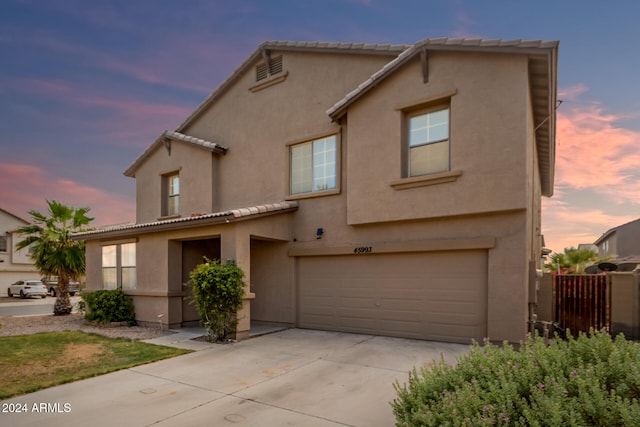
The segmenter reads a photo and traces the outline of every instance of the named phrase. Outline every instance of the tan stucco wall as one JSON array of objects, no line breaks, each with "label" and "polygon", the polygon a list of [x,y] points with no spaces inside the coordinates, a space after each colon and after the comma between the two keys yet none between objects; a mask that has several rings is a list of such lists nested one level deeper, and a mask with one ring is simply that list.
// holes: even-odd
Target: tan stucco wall
[{"label": "tan stucco wall", "polygon": [[[223,180],[217,211],[284,200],[288,195],[288,143],[339,131],[340,127],[331,121],[325,112],[328,108],[390,60],[389,57],[354,55],[349,56],[332,54],[315,55],[306,53],[286,52],[284,56],[284,69],[290,72],[284,82],[254,93],[248,89],[256,84],[253,67],[201,117],[185,131],[190,135],[214,141],[230,148],[219,164],[219,173]],[[271,56],[277,56],[280,52],[274,51]]]},{"label": "tan stucco wall", "polygon": [[[187,240],[220,239],[221,251],[221,259],[225,261],[232,260],[245,272],[245,279],[250,286],[251,280],[250,247],[252,236],[283,242],[291,240],[291,214],[282,214],[255,220],[166,232],[141,234],[136,238],[137,244],[137,290],[125,291],[134,298],[137,320],[142,324],[156,325],[160,323],[169,327],[179,327],[183,320],[183,297],[186,291],[183,287],[182,256],[181,241]],[[101,246],[129,241],[125,239],[91,240],[87,242],[87,271],[86,278],[88,291],[102,289]],[[239,331],[249,330],[249,323],[252,297],[249,286],[243,310],[239,315],[241,319]],[[292,261],[287,258],[273,263],[272,267],[280,270],[291,269]],[[292,281],[285,285],[291,290]]]},{"label": "tan stucco wall", "polygon": [[288,242],[270,241],[251,239],[251,292],[257,296],[251,303],[251,319],[260,321],[289,324],[295,324],[296,320],[295,312],[296,294],[294,283],[294,259],[287,256],[287,252],[290,246]]},{"label": "tan stucco wall", "polygon": [[[353,226],[347,225],[344,216],[336,215],[341,209],[332,210],[332,206],[341,198],[337,196],[305,200],[295,217],[295,235],[297,242],[291,244],[291,248],[324,248],[329,251],[336,246],[376,246],[376,244],[394,242],[437,241],[456,239],[491,237],[496,239],[495,247],[488,250],[488,334],[490,338],[498,340],[506,339],[516,342],[522,338],[526,332],[527,313],[528,267],[527,257],[528,251],[526,235],[526,211],[512,211],[500,213],[465,216],[416,221],[403,221]],[[315,239],[315,232],[318,227],[323,227],[324,234],[321,240]]]},{"label": "tan stucco wall", "polygon": [[180,193],[179,206],[180,216],[217,211],[214,205],[214,194],[216,190],[215,177],[217,156],[206,150],[190,146],[182,142],[172,141],[170,151],[163,146],[157,148],[151,155],[149,159],[136,170],[136,222],[140,223],[156,221],[162,216],[162,175],[178,171],[180,178]]},{"label": "tan stucco wall", "polygon": [[[249,283],[256,274],[255,314],[273,322],[295,322],[295,274],[290,274],[295,259],[269,253],[269,244],[254,243],[258,237],[286,242],[273,248],[322,248],[328,251],[335,246],[492,237],[496,244],[488,250],[488,334],[491,339],[518,341],[526,335],[530,261],[536,260],[536,230],[539,226],[539,177],[536,167],[526,57],[510,55],[431,52],[429,56],[429,83],[424,84],[418,60],[408,63],[350,107],[342,124],[332,123],[325,110],[386,63],[389,58],[324,54],[284,53],[284,69],[290,71],[285,81],[254,93],[249,90],[255,83],[252,68],[184,133],[226,145],[230,150],[215,163],[210,153],[173,142],[171,156],[161,146],[136,172],[140,220],[155,221],[160,213],[160,175],[181,166],[181,213],[186,216],[198,211],[218,211],[275,202],[288,197],[288,144],[332,132],[341,133],[340,192],[322,197],[299,198],[298,211],[254,220],[139,236],[136,308],[142,321],[156,321],[161,310],[174,310],[168,323],[180,322],[179,294],[182,281],[176,240],[220,237],[222,259],[234,259],[245,272]],[[389,184],[401,178],[401,109],[442,93],[451,94],[451,169],[463,172],[454,182],[399,190]],[[100,285],[99,252],[92,248],[94,260],[88,265],[87,281]],[[248,328],[245,315],[252,312],[248,298],[241,328]],[[270,263],[278,275],[269,278],[265,263]],[[262,295],[277,306],[273,307],[257,301]],[[324,228],[322,239],[316,239],[316,229]],[[261,259],[255,266],[250,260],[253,256]],[[292,300],[280,298],[290,293]]]},{"label": "tan stucco wall", "polygon": [[[429,55],[429,83],[423,84],[420,64],[417,59],[396,72],[348,110],[349,139],[347,151],[348,223],[355,224],[414,218],[428,218],[526,208],[526,182],[525,145],[527,141],[527,58],[505,55],[481,55],[437,52]],[[400,190],[393,189],[389,184],[401,178],[402,113],[398,108],[419,105],[422,100],[453,92],[450,113],[450,154],[452,171],[461,171],[462,175],[453,183]]]}]

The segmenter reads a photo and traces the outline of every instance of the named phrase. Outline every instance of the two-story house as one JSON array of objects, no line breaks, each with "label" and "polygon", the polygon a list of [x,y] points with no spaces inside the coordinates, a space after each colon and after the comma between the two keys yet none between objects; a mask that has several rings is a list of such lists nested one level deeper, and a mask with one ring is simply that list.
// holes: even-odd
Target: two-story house
[{"label": "two-story house", "polygon": [[0,291],[3,295],[7,295],[7,291],[10,285],[20,280],[29,280],[33,279],[38,280],[40,276],[29,254],[27,249],[17,250],[16,243],[23,239],[14,231],[30,223],[26,220],[6,210],[0,208]]},{"label": "two-story house", "polygon": [[430,38],[411,45],[292,42],[264,42],[175,130],[165,132],[123,173],[137,181],[137,217],[135,225],[106,228],[76,235],[87,242],[87,289],[122,288],[134,298],[138,322],[176,327],[199,320],[183,284],[203,256],[235,261],[244,271],[249,285],[238,331],[239,339],[246,336],[253,320],[299,327],[456,342],[490,339],[517,341],[525,337],[541,255],[541,196],[553,195],[558,42]]},{"label": "two-story house", "polygon": [[638,219],[610,229],[593,243],[597,247],[598,253],[601,258],[612,257],[622,262],[629,260],[633,260],[637,262],[640,258],[640,219]]}]

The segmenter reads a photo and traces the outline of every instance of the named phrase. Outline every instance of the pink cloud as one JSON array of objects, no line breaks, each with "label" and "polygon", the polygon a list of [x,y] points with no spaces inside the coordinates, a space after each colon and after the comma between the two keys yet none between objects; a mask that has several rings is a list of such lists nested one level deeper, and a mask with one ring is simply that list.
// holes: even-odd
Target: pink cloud
[{"label": "pink cloud", "polygon": [[575,207],[564,201],[555,197],[550,199],[543,199],[543,216],[542,225],[546,246],[556,252],[561,252],[568,247],[576,247],[581,243],[593,243],[607,230],[618,225],[637,219],[638,217],[632,214],[624,215],[611,214],[597,207],[592,207],[587,209]]},{"label": "pink cloud", "polygon": [[588,87],[581,83],[575,85],[570,87],[564,88],[559,89],[557,95],[558,99],[567,100],[575,100],[584,93],[588,91]]},{"label": "pink cloud", "polygon": [[31,109],[28,113],[38,122],[55,120],[57,125],[65,124],[74,128],[77,127],[78,114],[95,113],[95,117],[90,120],[93,128],[100,128],[100,134],[110,136],[110,140],[114,145],[137,146],[144,148],[152,142],[156,136],[166,129],[172,129],[184,120],[193,110],[195,106],[183,106],[175,104],[151,102],[135,98],[130,94],[108,92],[109,88],[89,88],[56,80],[33,79],[21,78],[14,81],[16,87],[20,87],[23,93],[28,93],[41,98],[51,98],[58,102],[64,102],[74,109],[81,109],[83,113],[69,114],[69,110],[61,111],[59,116],[56,111],[43,113],[36,109]]},{"label": "pink cloud", "polygon": [[103,225],[135,221],[135,199],[109,192],[58,176],[38,166],[26,164],[14,164],[0,163],[0,173],[3,177],[2,207],[25,219],[29,219],[28,210],[36,210],[46,212],[46,200],[55,200],[71,206],[92,208],[89,215],[95,217],[94,225]]},{"label": "pink cloud", "polygon": [[[26,46],[43,49],[90,67],[101,70],[107,70],[145,83],[162,85],[173,88],[184,89],[205,95],[209,93],[223,76],[209,80],[211,76],[216,74],[224,64],[238,64],[246,53],[240,52],[229,44],[213,40],[204,31],[196,32],[173,33],[159,43],[156,36],[153,43],[144,44],[146,38],[140,34],[135,37],[140,46],[132,46],[126,51],[105,51],[86,46],[81,42],[62,39],[56,35],[37,31],[21,39],[21,43]],[[140,30],[136,28],[127,28],[128,32]],[[137,49],[132,56],[131,49]],[[233,70],[225,70],[229,73]]]},{"label": "pink cloud", "polygon": [[616,126],[616,121],[623,118],[606,112],[597,104],[576,107],[558,114],[557,125],[556,184],[578,189],[589,188],[614,201],[631,201],[640,200],[640,172],[637,166],[640,162],[640,132]]},{"label": "pink cloud", "polygon": [[[619,121],[627,117],[608,112],[598,103],[573,103],[572,107],[564,104],[557,118],[556,155],[556,190],[553,199],[543,199],[543,231],[547,246],[560,253],[565,247],[576,246],[581,243],[592,243],[610,228],[637,219],[640,208],[640,171],[637,166],[640,162],[640,132],[618,126]],[[566,97],[576,99],[588,89],[582,84],[558,91]],[[580,205],[571,204],[568,200],[580,200]],[[580,199],[578,194],[590,194]]]}]

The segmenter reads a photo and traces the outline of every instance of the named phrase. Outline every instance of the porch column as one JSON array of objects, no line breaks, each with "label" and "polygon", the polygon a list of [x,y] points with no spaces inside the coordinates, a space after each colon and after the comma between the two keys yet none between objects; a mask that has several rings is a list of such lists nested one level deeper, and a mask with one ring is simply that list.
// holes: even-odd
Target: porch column
[{"label": "porch column", "polygon": [[243,307],[238,313],[239,320],[236,332],[236,339],[241,340],[249,338],[250,320],[250,308],[251,300],[255,298],[255,295],[249,291],[250,275],[250,236],[247,232],[241,232],[234,224],[221,234],[221,258],[222,262],[234,261],[239,268],[241,268],[245,275],[244,279],[247,284],[243,301]]}]

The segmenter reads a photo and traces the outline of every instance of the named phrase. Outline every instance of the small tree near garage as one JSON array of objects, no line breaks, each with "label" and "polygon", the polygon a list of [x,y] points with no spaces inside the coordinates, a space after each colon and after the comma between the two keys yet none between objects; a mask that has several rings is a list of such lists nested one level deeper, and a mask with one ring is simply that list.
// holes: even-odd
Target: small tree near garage
[{"label": "small tree near garage", "polygon": [[209,342],[224,342],[234,338],[238,322],[237,313],[242,308],[245,284],[243,271],[233,263],[222,264],[217,260],[211,260],[205,257],[203,263],[198,265],[190,274],[190,283],[193,294],[193,301],[201,318],[200,323],[207,329]]}]

